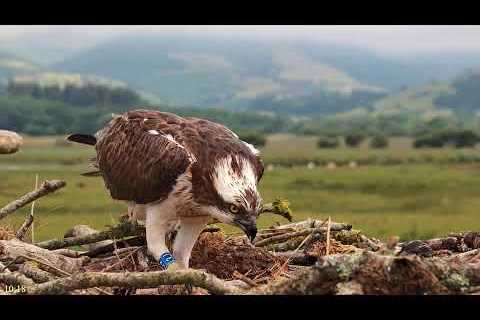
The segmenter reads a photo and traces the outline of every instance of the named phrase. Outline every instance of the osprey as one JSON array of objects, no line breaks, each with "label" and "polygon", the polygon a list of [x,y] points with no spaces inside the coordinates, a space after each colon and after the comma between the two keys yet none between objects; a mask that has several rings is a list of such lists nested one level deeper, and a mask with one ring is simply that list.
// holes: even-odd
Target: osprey
[{"label": "osprey", "polygon": [[[181,117],[171,113],[146,110],[135,110],[116,116],[102,129],[93,136],[80,134],[71,134],[67,140],[95,146],[97,157],[91,160],[95,170],[84,175],[101,175],[113,199],[126,201],[134,218],[145,221],[147,245],[150,252],[165,269],[171,264],[176,268],[188,268],[191,251],[201,231],[212,218],[241,228],[252,242],[257,232],[256,219],[261,208],[262,200],[257,190],[257,186],[263,174],[264,168],[258,152],[252,145],[240,140],[238,136],[225,126],[207,120],[190,117]],[[171,254],[166,244],[166,235],[173,225],[179,226]]]}]

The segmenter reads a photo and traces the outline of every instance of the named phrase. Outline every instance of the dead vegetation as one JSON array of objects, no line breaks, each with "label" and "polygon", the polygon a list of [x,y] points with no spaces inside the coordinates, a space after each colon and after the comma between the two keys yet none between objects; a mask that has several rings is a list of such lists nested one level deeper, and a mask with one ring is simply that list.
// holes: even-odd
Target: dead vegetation
[{"label": "dead vegetation", "polygon": [[[390,238],[386,243],[368,237],[348,224],[324,220],[309,220],[269,227],[260,231],[253,245],[244,235],[227,236],[219,228],[213,227],[206,228],[194,246],[190,263],[192,269],[177,271],[162,271],[159,265],[147,253],[143,227],[126,221],[102,231],[97,231],[85,226],[74,226],[63,239],[54,239],[37,243],[29,243],[20,239],[14,229],[0,228],[0,294],[92,294],[96,295],[195,294],[375,294],[480,294],[480,232],[468,232],[451,234],[444,238],[399,243],[396,237]],[[291,219],[287,201],[277,201],[268,205],[266,212],[279,214]],[[16,200],[0,211],[9,214],[40,194],[36,190],[20,201]],[[40,189],[48,188],[53,183],[46,181]],[[63,183],[55,182],[54,185],[62,187]],[[171,233],[170,240],[174,240],[175,232]]]}]

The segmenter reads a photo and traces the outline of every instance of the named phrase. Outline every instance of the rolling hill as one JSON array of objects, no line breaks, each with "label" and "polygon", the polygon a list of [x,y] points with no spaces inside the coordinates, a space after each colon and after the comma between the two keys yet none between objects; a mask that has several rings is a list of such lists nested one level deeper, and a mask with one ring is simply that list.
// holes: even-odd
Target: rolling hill
[{"label": "rolling hill", "polygon": [[[335,99],[337,105],[345,104],[352,108],[350,101],[356,95],[363,98],[355,107],[371,103],[379,97],[406,84],[420,84],[429,76],[410,64],[380,57],[364,49],[335,45],[328,43],[316,43],[297,41],[289,43],[271,40],[235,39],[183,35],[148,35],[117,38],[81,53],[53,66],[56,71],[67,72],[92,73],[127,82],[133,87],[156,102],[173,105],[208,106],[222,106],[240,109],[251,109],[292,114],[331,114],[341,110],[321,107]],[[366,95],[373,97],[365,100]]]}]

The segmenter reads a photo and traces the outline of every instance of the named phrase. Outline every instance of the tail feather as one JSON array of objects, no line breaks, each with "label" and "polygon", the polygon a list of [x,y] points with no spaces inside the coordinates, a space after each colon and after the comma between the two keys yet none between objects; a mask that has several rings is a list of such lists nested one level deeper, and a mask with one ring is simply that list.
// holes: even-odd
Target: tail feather
[{"label": "tail feather", "polygon": [[[83,134],[72,134],[68,136],[67,135],[66,140],[83,144],[90,145],[94,146],[96,144],[97,140],[95,136]],[[89,163],[89,167],[93,170],[80,174],[83,176],[88,177],[94,177],[101,176],[101,172],[99,170],[97,161],[96,156],[92,158],[88,159]]]},{"label": "tail feather", "polygon": [[94,177],[101,176],[101,172],[97,170],[95,171],[91,171],[83,173],[81,173],[82,176],[89,177]]},{"label": "tail feather", "polygon": [[96,144],[97,140],[94,136],[90,135],[82,134],[72,134],[68,136],[67,136],[66,140],[79,143],[88,145],[92,145],[92,146]]}]

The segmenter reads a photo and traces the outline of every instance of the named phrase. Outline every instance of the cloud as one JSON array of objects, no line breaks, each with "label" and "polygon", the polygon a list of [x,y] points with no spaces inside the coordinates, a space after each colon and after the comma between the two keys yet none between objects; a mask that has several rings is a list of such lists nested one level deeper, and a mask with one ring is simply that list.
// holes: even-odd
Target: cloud
[{"label": "cloud", "polygon": [[324,26],[237,26],[233,25],[223,26],[196,26],[192,25],[188,26],[110,26],[106,25],[98,26],[72,26],[1,26],[0,31],[0,40],[3,46],[10,47],[20,46],[26,48],[30,41],[41,42],[43,47],[53,47],[70,52],[86,48],[117,36],[138,33],[168,33],[177,32],[235,36],[240,37],[255,37],[285,40],[304,39],[314,41],[327,41],[342,44],[354,45],[372,50],[382,55],[410,56],[418,54],[448,52],[454,53],[461,52],[480,52],[480,26],[402,26],[360,25],[336,26],[332,25]]}]

